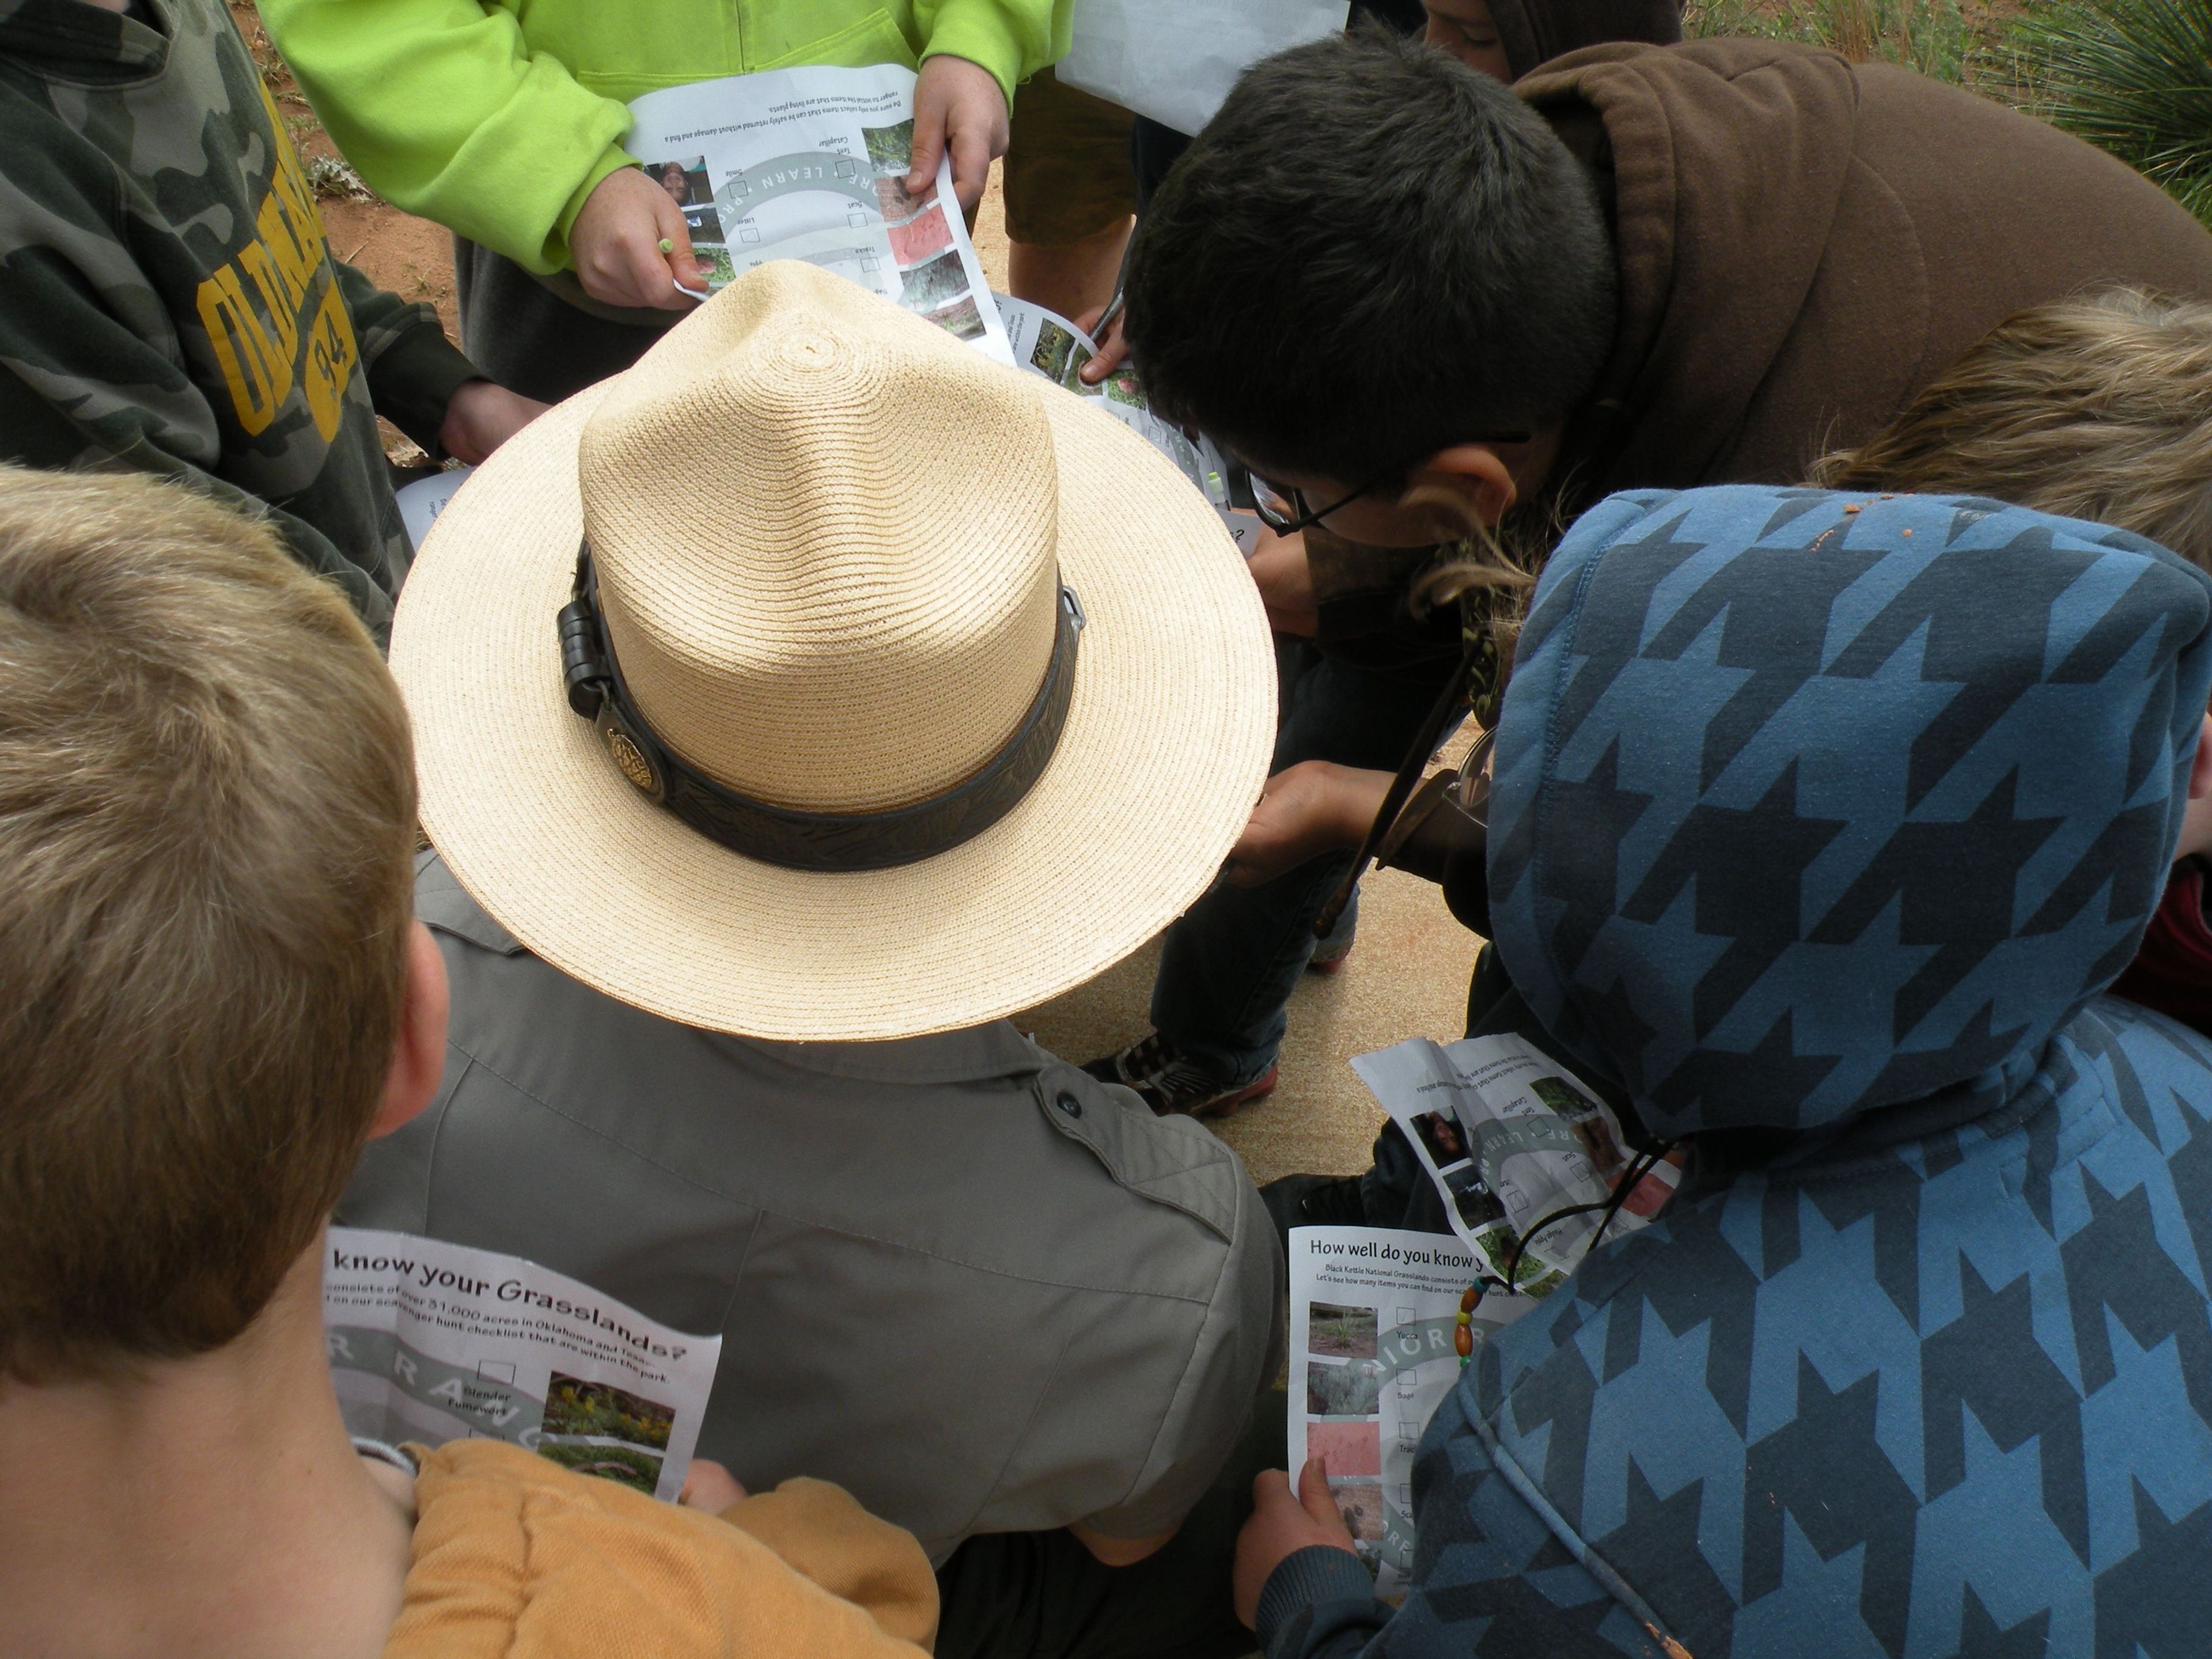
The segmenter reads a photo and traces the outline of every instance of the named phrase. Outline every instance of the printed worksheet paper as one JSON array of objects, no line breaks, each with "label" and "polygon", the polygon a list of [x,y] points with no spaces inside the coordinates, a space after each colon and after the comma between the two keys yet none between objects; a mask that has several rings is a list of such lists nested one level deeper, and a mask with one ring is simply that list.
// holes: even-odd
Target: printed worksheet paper
[{"label": "printed worksheet paper", "polygon": [[577,1281],[520,1258],[395,1232],[331,1227],[325,1249],[323,1310],[332,1380],[349,1433],[392,1443],[486,1437],[517,1443],[556,1462],[672,1501],[682,1489],[718,1364],[721,1338],[681,1334]]},{"label": "printed worksheet paper", "polygon": [[624,144],[682,210],[710,293],[769,259],[799,258],[836,272],[915,312],[1006,364],[1013,357],[951,186],[949,159],[941,162],[933,188],[914,196],[903,183],[911,164],[915,74],[886,64],[866,68],[801,67],[707,81],[648,93],[629,103],[634,125]]},{"label": "printed worksheet paper", "polygon": [[[1294,1484],[1310,1456],[1322,1462],[1333,1498],[1384,1600],[1401,1600],[1413,1559],[1412,1468],[1416,1448],[1434,1410],[1458,1381],[1462,1366],[1455,1340],[1459,1312],[1477,1267],[1473,1252],[1451,1236],[1357,1227],[1294,1228],[1290,1236],[1291,1358],[1287,1470]],[[1508,1318],[1531,1304],[1524,1297]]]}]

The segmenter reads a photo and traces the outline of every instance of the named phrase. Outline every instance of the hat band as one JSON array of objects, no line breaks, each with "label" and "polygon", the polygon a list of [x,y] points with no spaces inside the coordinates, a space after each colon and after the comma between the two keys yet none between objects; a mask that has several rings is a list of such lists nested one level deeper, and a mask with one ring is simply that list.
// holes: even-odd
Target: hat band
[{"label": "hat band", "polygon": [[574,713],[592,720],[603,747],[627,781],[695,830],[738,854],[785,867],[818,872],[861,872],[894,867],[929,859],[970,840],[1010,812],[1041,777],[1057,748],[1072,699],[1078,642],[1085,619],[1073,591],[1060,586],[1054,646],[1043,680],[1026,714],[1001,749],[977,771],[948,790],[902,807],[861,813],[813,812],[775,805],[734,792],[694,769],[653,731],[629,696],[601,615],[590,548],[586,541],[580,550],[571,602],[558,613],[559,638],[568,700]]}]

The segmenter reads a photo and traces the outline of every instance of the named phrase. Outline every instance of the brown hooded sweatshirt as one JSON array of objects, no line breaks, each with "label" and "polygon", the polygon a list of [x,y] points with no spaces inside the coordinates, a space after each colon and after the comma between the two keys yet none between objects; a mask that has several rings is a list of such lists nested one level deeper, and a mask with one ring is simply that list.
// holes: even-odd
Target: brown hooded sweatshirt
[{"label": "brown hooded sweatshirt", "polygon": [[1680,0],[1489,0],[1490,15],[1516,81],[1548,60],[1596,44],[1613,42],[1672,43],[1680,40]]},{"label": "brown hooded sweatshirt", "polygon": [[[1816,455],[1877,433],[1934,376],[2013,313],[2103,284],[2135,284],[2185,297],[2212,298],[2212,236],[2169,198],[2117,160],[2046,125],[1963,90],[1890,65],[1853,66],[1837,54],[1787,43],[1735,39],[1590,47],[1546,65],[1516,88],[1595,169],[1610,205],[1622,287],[1616,343],[1590,399],[1571,423],[1556,477],[1569,481],[1568,515],[1620,489],[1798,480]],[[1417,651],[1399,596],[1407,560],[1319,537],[1309,543],[1324,646],[1382,668]],[[1433,641],[1446,665],[1458,652],[1449,637]]]},{"label": "brown hooded sweatshirt", "polygon": [[911,1535],[870,1516],[837,1486],[796,1479],[714,1516],[659,1502],[614,1483],[571,1473],[513,1445],[474,1439],[415,1452],[420,1465],[415,1492],[418,1513],[403,1609],[385,1647],[385,1659],[925,1659],[937,1626],[937,1588],[926,1556]]}]

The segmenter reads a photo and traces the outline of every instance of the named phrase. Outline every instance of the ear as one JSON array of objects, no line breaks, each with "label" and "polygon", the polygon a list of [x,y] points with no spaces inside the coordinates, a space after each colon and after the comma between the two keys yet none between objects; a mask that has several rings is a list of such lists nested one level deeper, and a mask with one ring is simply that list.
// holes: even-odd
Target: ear
[{"label": "ear", "polygon": [[410,922],[407,951],[407,979],[398,1036],[382,1097],[367,1134],[371,1140],[393,1133],[421,1113],[434,1098],[442,1078],[449,1009],[449,985],[441,953],[428,929],[419,921]]},{"label": "ear", "polygon": [[1408,491],[1425,488],[1444,490],[1458,498],[1477,522],[1493,528],[1514,503],[1518,492],[1511,470],[1492,447],[1471,443],[1439,451],[1408,473]]},{"label": "ear", "polygon": [[2189,799],[2192,801],[2203,800],[2212,794],[2212,713],[2208,713],[2199,729],[2198,738],[2189,784]]}]

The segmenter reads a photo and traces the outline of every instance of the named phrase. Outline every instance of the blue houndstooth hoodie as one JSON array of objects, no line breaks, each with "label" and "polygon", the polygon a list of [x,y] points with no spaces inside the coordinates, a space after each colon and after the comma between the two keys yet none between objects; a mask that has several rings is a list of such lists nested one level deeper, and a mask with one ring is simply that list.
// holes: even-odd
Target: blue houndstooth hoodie
[{"label": "blue houndstooth hoodie", "polygon": [[1433,1419],[1417,1460],[1415,1589],[1396,1615],[1373,1601],[1353,1557],[1304,1550],[1268,1581],[1260,1624],[1270,1656],[1680,1656],[1705,1659],[2203,1659],[2212,1634],[2212,1047],[2177,1024],[2099,994],[2135,951],[2175,845],[2212,670],[2212,580],[2140,538],[1994,503],[1746,487],[1614,496],[1578,523],[1545,572],[1500,721],[1490,859],[1495,948],[1545,1030],[1628,1095],[1653,1132],[1693,1146],[1690,1180],[1657,1225],[1597,1251],[1555,1297],[1486,1346]]}]

